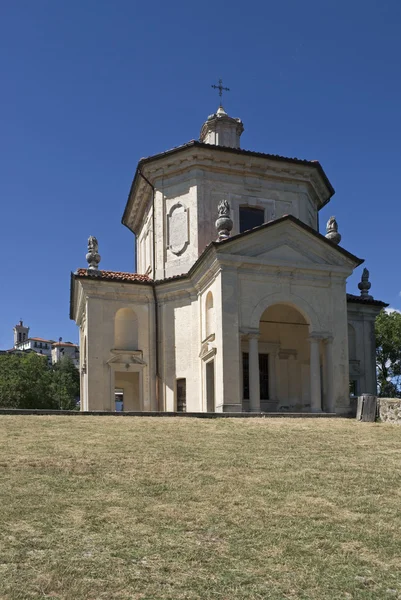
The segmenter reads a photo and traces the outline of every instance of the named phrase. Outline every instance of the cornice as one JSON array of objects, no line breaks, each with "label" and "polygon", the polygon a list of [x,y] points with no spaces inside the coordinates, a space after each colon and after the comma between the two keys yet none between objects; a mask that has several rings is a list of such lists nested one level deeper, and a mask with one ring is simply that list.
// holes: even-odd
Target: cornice
[{"label": "cornice", "polygon": [[210,171],[229,174],[248,175],[262,179],[276,179],[299,182],[303,183],[310,187],[317,199],[317,205],[320,210],[330,199],[334,191],[319,163],[238,150],[196,142],[191,142],[183,147],[140,161],[132,184],[127,203],[121,222],[137,235],[140,228],[152,189],[148,183],[141,176],[141,172],[151,185],[162,191],[165,179],[170,179],[193,169],[206,169]]}]

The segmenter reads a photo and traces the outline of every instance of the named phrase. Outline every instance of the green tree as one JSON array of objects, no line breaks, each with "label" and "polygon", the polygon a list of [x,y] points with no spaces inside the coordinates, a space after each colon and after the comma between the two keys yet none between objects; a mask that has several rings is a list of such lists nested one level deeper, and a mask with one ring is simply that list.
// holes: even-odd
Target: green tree
[{"label": "green tree", "polygon": [[57,408],[65,410],[75,410],[77,405],[76,402],[80,392],[80,378],[78,369],[74,365],[72,361],[69,357],[63,357],[53,368],[51,386],[52,396]]},{"label": "green tree", "polygon": [[377,317],[375,326],[376,334],[376,356],[378,387],[378,394],[382,397],[401,397],[401,314],[395,311],[388,313],[383,309]]},{"label": "green tree", "polygon": [[54,403],[51,394],[50,384],[51,382],[51,374],[46,357],[35,353],[26,353],[22,354],[9,354],[0,356],[0,406],[4,407],[21,408],[54,408]]},{"label": "green tree", "polygon": [[76,409],[76,401],[79,396],[79,372],[69,358],[64,358],[53,367],[49,366],[46,356],[34,353],[23,353],[0,355],[0,407],[7,408],[38,409],[59,409],[72,410]]}]

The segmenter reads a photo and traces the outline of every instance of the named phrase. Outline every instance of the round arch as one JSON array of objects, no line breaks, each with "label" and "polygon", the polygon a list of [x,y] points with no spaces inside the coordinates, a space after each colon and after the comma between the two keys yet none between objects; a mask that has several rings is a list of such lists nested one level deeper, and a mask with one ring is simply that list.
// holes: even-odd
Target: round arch
[{"label": "round arch", "polygon": [[309,326],[310,333],[314,332],[318,332],[322,330],[320,319],[311,305],[305,300],[303,298],[292,293],[287,293],[284,295],[281,293],[272,293],[265,296],[257,303],[252,312],[250,320],[250,327],[255,330],[259,329],[260,319],[267,308],[274,304],[279,304],[288,305],[299,311]]}]

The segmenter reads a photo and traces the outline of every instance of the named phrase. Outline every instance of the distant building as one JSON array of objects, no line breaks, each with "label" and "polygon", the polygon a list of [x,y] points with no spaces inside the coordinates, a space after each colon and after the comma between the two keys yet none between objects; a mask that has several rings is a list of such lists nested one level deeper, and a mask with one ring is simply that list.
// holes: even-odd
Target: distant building
[{"label": "distant building", "polygon": [[28,338],[25,340],[14,345],[14,349],[19,350],[31,350],[39,354],[47,355],[49,362],[52,362],[52,345],[53,341],[44,339],[42,338],[36,337],[34,338]]},{"label": "distant building", "polygon": [[6,352],[25,351],[33,351],[47,357],[50,364],[54,364],[60,361],[63,357],[68,356],[73,362],[76,367],[79,367],[79,346],[70,342],[62,342],[61,336],[58,342],[51,340],[38,337],[29,337],[29,327],[24,326],[22,319],[18,324],[14,328],[14,348]]},{"label": "distant building", "polygon": [[14,333],[14,348],[16,348],[18,344],[27,340],[29,336],[29,327],[23,325],[23,321],[21,319],[18,324],[14,327],[13,331]]},{"label": "distant building", "polygon": [[62,338],[60,338],[59,341],[52,344],[51,354],[52,364],[59,362],[63,357],[69,357],[77,368],[79,367],[79,346],[70,342],[62,342]]}]

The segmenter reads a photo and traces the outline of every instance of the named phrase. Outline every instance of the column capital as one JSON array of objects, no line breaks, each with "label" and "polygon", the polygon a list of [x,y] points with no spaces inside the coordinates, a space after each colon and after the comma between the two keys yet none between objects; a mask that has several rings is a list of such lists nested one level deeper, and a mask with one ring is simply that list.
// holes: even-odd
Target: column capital
[{"label": "column capital", "polygon": [[260,336],[260,331],[257,329],[245,329],[241,331],[241,332],[245,339],[258,339]]},{"label": "column capital", "polygon": [[309,334],[308,341],[321,341],[325,342],[326,340],[330,341],[331,340],[332,342],[333,337],[330,332],[326,332],[322,331],[324,332],[312,332]]},{"label": "column capital", "polygon": [[323,341],[324,344],[332,344],[333,342],[333,338],[334,340],[333,336],[328,336],[324,338]]}]

